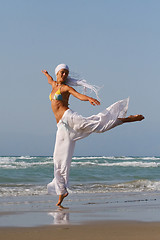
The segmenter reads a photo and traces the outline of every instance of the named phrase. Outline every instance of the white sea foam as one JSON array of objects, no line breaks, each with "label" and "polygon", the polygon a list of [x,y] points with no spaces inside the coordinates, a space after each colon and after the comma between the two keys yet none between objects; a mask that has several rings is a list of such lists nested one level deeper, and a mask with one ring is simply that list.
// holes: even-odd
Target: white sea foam
[{"label": "white sea foam", "polygon": [[79,193],[99,193],[124,192],[137,192],[160,191],[160,181],[141,180],[138,180],[129,182],[121,183],[108,185],[106,184],[99,184],[95,183],[93,184],[89,184],[73,185],[71,189],[74,194],[74,192]]},{"label": "white sea foam", "polygon": [[[131,157],[106,157],[104,156],[100,157],[96,157],[92,156],[90,157],[73,157],[71,166],[74,167],[78,165],[79,166],[91,166],[122,167],[132,167],[151,168],[155,168],[160,166],[160,158],[156,157],[145,157],[141,158]],[[53,165],[53,158],[51,157],[35,157],[25,156],[22,156],[18,157],[0,157],[0,168],[7,169],[18,169],[42,166],[46,166]]]},{"label": "white sea foam", "polygon": [[47,194],[47,190],[46,186],[38,186],[26,184],[26,185],[19,184],[15,185],[15,184],[13,185],[9,184],[11,185],[1,185],[0,192],[0,197],[15,196],[27,196],[38,195],[42,195]]},{"label": "white sea foam", "polygon": [[17,157],[0,157],[0,163],[7,162],[5,163],[9,162],[13,162],[16,161]]},{"label": "white sea foam", "polygon": [[72,162],[71,166],[75,166],[78,165],[83,166],[88,165],[101,166],[112,167],[116,166],[121,167],[141,167],[145,168],[154,167],[159,167],[160,165],[160,163],[154,162],[146,162],[138,161],[134,161],[128,162],[130,161],[120,162],[111,162],[113,163],[107,162],[108,161],[102,163],[98,162],[94,162],[88,161],[84,162],[79,161],[77,162]]},{"label": "white sea foam", "polygon": [[133,181],[131,182],[118,184],[117,186],[124,191],[132,191],[136,192],[147,191],[160,191],[160,181],[156,181],[144,180],[136,180],[138,181]]},{"label": "white sea foam", "polygon": [[80,157],[82,156],[76,157],[76,156],[71,159],[76,160],[96,160],[94,159],[101,160],[105,159],[107,160],[124,161],[133,160],[137,159],[136,160],[153,161],[160,160],[160,157],[153,157],[155,156],[149,157],[134,157],[128,156],[130,157],[122,156],[118,157],[112,156],[90,156]]},{"label": "white sea foam", "polygon": [[25,160],[30,159],[34,159],[38,157],[25,156],[19,156],[21,157],[17,157],[17,159],[27,159]]},{"label": "white sea foam", "polygon": [[[136,180],[136,181],[114,184],[108,185],[110,184],[104,184],[96,183],[84,184],[72,185],[70,189],[70,193],[80,193],[78,194],[85,193],[108,193],[115,192],[119,193],[128,192],[149,192],[147,191],[153,192],[151,191],[156,192],[160,191],[160,181],[140,180]],[[45,195],[47,194],[47,190],[46,186],[39,186],[26,184],[11,184],[9,185],[1,185],[0,190],[0,197],[15,196],[24,196],[41,195]]]},{"label": "white sea foam", "polygon": [[47,165],[46,166],[53,164],[53,162],[47,161],[45,162],[34,162],[30,163],[24,162],[19,162],[12,164],[1,164],[0,167],[4,169],[22,169],[35,167],[39,167],[43,165]]},{"label": "white sea foam", "polygon": [[44,157],[46,158],[39,157],[41,158],[35,157],[26,157],[20,156],[22,157],[0,157],[0,168],[7,169],[18,169],[34,167],[38,166],[47,165],[45,166],[52,164],[53,166],[53,161],[51,157]]}]

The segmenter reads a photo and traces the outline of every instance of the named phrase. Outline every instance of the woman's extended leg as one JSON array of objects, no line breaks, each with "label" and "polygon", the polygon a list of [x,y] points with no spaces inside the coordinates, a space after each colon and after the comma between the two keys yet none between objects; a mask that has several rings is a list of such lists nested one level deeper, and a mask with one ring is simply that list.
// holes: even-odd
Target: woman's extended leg
[{"label": "woman's extended leg", "polygon": [[130,122],[140,121],[144,119],[144,116],[142,115],[131,115],[125,118],[119,118],[123,123]]}]

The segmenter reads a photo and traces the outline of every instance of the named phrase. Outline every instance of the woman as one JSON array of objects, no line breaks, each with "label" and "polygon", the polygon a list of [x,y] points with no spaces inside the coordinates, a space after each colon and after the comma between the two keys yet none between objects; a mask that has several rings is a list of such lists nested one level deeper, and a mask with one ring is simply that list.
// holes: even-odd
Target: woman
[{"label": "woman", "polygon": [[62,208],[62,202],[65,197],[67,197],[68,193],[67,189],[68,185],[69,172],[74,149],[76,140],[81,139],[88,136],[93,132],[100,133],[107,131],[114,127],[122,124],[128,122],[140,121],[145,118],[141,115],[132,115],[126,118],[125,116],[128,108],[128,103],[129,99],[125,99],[117,102],[110,106],[105,111],[87,118],[85,118],[70,110],[68,106],[69,96],[72,95],[82,101],[89,101],[91,105],[100,105],[100,102],[98,100],[78,92],[73,88],[69,85],[80,85],[92,89],[97,95],[97,87],[87,84],[85,80],[77,80],[69,77],[69,70],[68,66],[64,64],[61,64],[56,67],[55,72],[57,80],[55,82],[46,70],[42,71],[47,78],[49,83],[52,87],[52,91],[49,97],[51,101],[52,109],[56,119],[58,128],[56,138],[54,153],[54,178],[52,182],[48,184],[47,188],[49,193],[55,193],[60,196],[58,202],[56,205]]}]

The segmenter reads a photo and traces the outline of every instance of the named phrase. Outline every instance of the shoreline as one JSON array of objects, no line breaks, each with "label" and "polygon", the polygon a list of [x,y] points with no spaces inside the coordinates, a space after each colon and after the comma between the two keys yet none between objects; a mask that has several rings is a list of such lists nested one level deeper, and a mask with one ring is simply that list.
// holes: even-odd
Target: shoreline
[{"label": "shoreline", "polygon": [[70,194],[68,198],[67,197],[63,205],[70,208],[68,209],[58,209],[55,205],[58,196],[43,195],[45,196],[16,197],[8,199],[5,198],[0,200],[0,238],[7,240],[45,240],[43,239],[52,240],[62,239],[69,240],[91,240],[89,239],[96,240],[136,240],[134,239],[143,240],[159,240],[160,236],[160,193],[150,193],[132,193],[92,194]]},{"label": "shoreline", "polygon": [[55,204],[57,199],[57,196],[44,195],[44,196],[16,197],[10,199],[5,197],[0,199],[0,227],[44,227],[48,226],[61,225],[65,225],[65,226],[86,224],[90,223],[108,221],[124,221],[153,222],[160,222],[160,193],[144,193],[140,195],[139,193],[130,193],[122,194],[118,193],[106,194],[98,193],[100,194],[71,194],[65,199],[64,206],[69,209],[62,209],[58,208]]},{"label": "shoreline", "polygon": [[84,239],[101,240],[109,239],[116,240],[130,240],[134,239],[143,240],[148,240],[152,239],[155,240],[159,240],[160,234],[160,222],[149,222],[127,221],[98,221],[94,222],[89,222],[78,225],[56,225],[52,226],[30,227],[0,227],[0,235],[2,239],[10,240],[8,239],[17,240],[27,240],[31,239],[38,240],[46,239],[51,240],[55,239],[78,240]]}]

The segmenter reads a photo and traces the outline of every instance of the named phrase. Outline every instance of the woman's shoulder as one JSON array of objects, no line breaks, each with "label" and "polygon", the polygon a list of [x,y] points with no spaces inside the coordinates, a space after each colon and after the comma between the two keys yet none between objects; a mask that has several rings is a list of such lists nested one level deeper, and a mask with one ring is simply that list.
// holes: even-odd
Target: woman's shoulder
[{"label": "woman's shoulder", "polygon": [[64,84],[63,87],[63,92],[68,92],[68,94],[71,94],[77,91],[72,87]]},{"label": "woman's shoulder", "polygon": [[63,84],[63,88],[65,91],[69,91],[71,87],[66,84]]},{"label": "woman's shoulder", "polygon": [[53,80],[52,84],[52,88],[54,88],[56,85],[56,81]]}]

